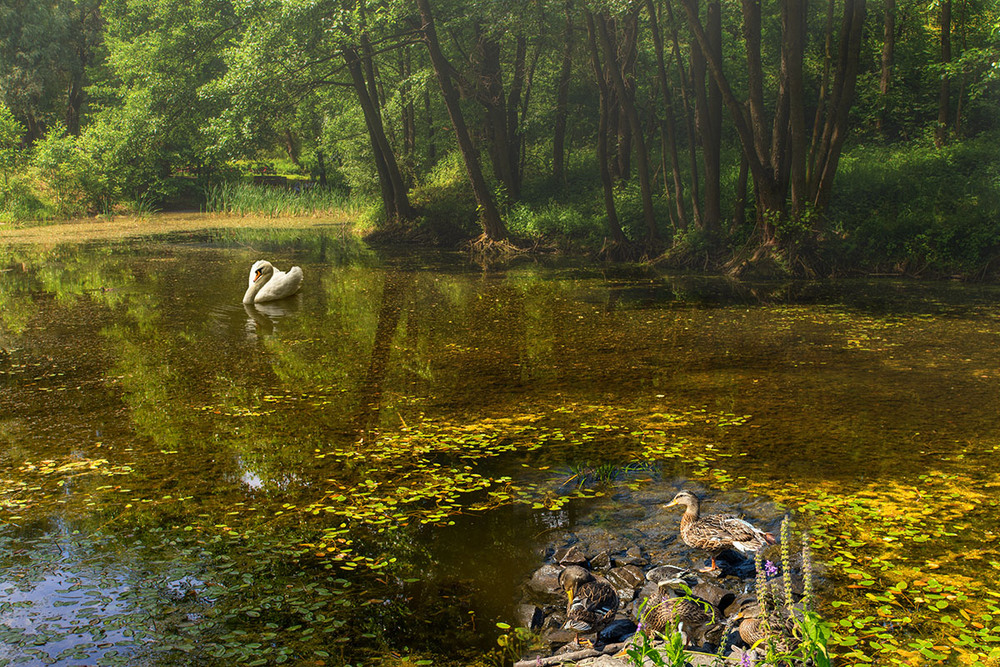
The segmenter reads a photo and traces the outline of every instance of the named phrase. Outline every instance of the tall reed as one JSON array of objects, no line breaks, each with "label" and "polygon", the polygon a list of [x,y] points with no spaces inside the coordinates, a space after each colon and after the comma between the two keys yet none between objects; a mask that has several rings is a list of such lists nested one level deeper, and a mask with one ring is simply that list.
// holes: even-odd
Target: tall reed
[{"label": "tall reed", "polygon": [[226,182],[210,186],[206,191],[205,212],[222,213],[236,215],[259,215],[267,217],[278,217],[312,215],[343,210],[352,207],[348,196],[342,191],[318,187],[283,187],[265,186],[243,182]]}]

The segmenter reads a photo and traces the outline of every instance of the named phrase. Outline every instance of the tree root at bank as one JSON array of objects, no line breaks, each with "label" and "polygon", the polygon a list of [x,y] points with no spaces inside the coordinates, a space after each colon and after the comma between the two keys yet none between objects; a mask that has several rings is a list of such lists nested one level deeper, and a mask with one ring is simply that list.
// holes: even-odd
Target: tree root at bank
[{"label": "tree root at bank", "polygon": [[489,237],[484,233],[468,243],[468,250],[474,255],[481,257],[502,257],[526,252],[526,250],[516,245],[507,239],[496,240]]}]

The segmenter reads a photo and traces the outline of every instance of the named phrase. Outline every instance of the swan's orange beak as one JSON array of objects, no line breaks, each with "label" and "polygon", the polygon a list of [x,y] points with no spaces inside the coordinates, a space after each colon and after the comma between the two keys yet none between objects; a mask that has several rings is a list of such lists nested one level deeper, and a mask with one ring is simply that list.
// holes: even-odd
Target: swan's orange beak
[{"label": "swan's orange beak", "polygon": [[255,273],[254,282],[255,282],[260,278],[262,274],[262,270],[258,269]]}]

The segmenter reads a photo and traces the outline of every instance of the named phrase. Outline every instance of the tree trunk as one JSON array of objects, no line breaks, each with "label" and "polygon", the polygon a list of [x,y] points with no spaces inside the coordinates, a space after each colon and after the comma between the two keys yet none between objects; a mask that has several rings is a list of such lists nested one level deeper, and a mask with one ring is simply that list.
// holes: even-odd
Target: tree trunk
[{"label": "tree trunk", "polygon": [[[714,81],[708,80],[702,153],[705,172],[704,207],[702,224],[709,237],[716,237],[721,230],[721,152],[722,106],[721,93]],[[721,7],[718,0],[712,0],[707,7],[707,35],[716,60],[722,61]]]},{"label": "tree trunk", "polygon": [[616,51],[608,33],[607,21],[600,17],[597,26],[599,39],[604,49],[612,82],[629,125],[636,148],[641,195],[648,242],[652,243],[660,240],[652,200],[652,191],[648,155],[642,128],[635,105],[633,96],[623,77],[621,63],[616,62]]},{"label": "tree trunk", "polygon": [[883,41],[881,55],[881,71],[879,88],[880,102],[879,114],[876,123],[877,130],[884,132],[885,123],[888,113],[889,102],[888,98],[894,57],[895,33],[895,14],[896,0],[884,0]]},{"label": "tree trunk", "polygon": [[[660,87],[664,100],[664,119],[662,126],[664,141],[663,149],[669,157],[674,187],[674,202],[676,206],[676,218],[677,226],[682,230],[687,228],[687,219],[683,201],[684,193],[676,142],[676,122],[673,104],[673,97],[669,86],[666,70],[663,42],[656,11],[652,0],[645,0],[645,4],[650,20],[650,24],[657,61],[657,75]],[[666,169],[668,168],[664,159],[664,183],[667,183]]]},{"label": "tree trunk", "polygon": [[429,0],[416,0],[423,24],[423,32],[432,65],[439,83],[449,115],[479,209],[480,220],[485,238],[490,241],[502,241],[507,239],[508,233],[485,179],[462,112],[458,93],[453,84],[450,73],[451,68],[440,48],[432,12]]},{"label": "tree trunk", "polygon": [[557,182],[565,182],[565,141],[572,62],[573,36],[573,24],[571,10],[572,4],[571,0],[567,0],[565,4],[565,19],[563,56],[558,79],[556,110],[553,141],[553,179]]},{"label": "tree trunk", "polygon": [[371,97],[370,92],[373,88],[365,79],[361,58],[354,48],[349,47],[344,49],[343,55],[362,109],[372,147],[378,173],[381,193],[387,216],[394,221],[408,221],[413,219],[413,212],[395,155],[385,134],[381,116],[377,109],[376,103]]},{"label": "tree trunk", "polygon": [[520,139],[517,135],[517,100],[513,91],[518,91],[524,75],[524,60],[525,40],[519,37],[514,79],[511,88],[511,99],[508,100],[504,90],[501,65],[501,46],[499,41],[486,31],[477,26],[476,55],[475,63],[477,88],[476,97],[485,109],[485,130],[491,162],[495,176],[504,186],[507,196],[512,200],[518,200],[520,185],[518,170],[519,163],[518,154]]},{"label": "tree trunk", "polygon": [[666,0],[666,7],[671,31],[674,61],[676,65],[681,85],[683,112],[688,138],[688,156],[690,167],[692,213],[695,226],[700,228],[702,217],[700,202],[700,181],[698,173],[695,144],[697,139],[694,127],[694,118],[688,94],[688,79],[684,69],[679,43],[678,32],[672,7],[671,0]]},{"label": "tree trunk", "polygon": [[590,12],[586,12],[586,19],[592,64],[599,91],[600,105],[599,125],[597,134],[599,171],[602,184],[602,188],[608,227],[613,239],[616,244],[623,245],[627,243],[618,218],[614,201],[613,182],[609,167],[608,137],[609,133],[608,122],[610,107],[608,84],[605,78],[605,68],[601,67],[593,16]]},{"label": "tree trunk", "polygon": [[951,63],[951,26],[952,0],[940,0],[941,61],[942,67],[941,79],[939,92],[938,117],[935,135],[935,145],[941,147],[948,139],[949,124],[950,79],[947,69]]},{"label": "tree trunk", "polygon": [[832,59],[832,47],[835,0],[829,0],[826,13],[824,49],[824,66],[816,108],[809,154],[807,165],[807,181],[811,183],[814,177],[816,160],[823,133],[824,120],[827,109],[827,101],[829,94],[830,74]]},{"label": "tree trunk", "polygon": [[[807,148],[805,117],[805,99],[803,73],[806,21],[804,4],[799,0],[784,0],[782,7],[783,31],[781,63],[782,77],[785,81],[788,94],[788,132],[790,143],[790,153],[788,163],[789,177],[791,189],[791,213],[794,218],[800,217],[808,200],[807,176],[806,171],[808,146]],[[778,122],[774,128],[778,130]]]},{"label": "tree trunk", "polygon": [[817,158],[816,171],[810,184],[813,205],[820,210],[825,209],[829,201],[842,147],[847,135],[849,112],[854,100],[866,6],[865,0],[846,0],[845,4],[836,75],[830,100],[822,143]]}]

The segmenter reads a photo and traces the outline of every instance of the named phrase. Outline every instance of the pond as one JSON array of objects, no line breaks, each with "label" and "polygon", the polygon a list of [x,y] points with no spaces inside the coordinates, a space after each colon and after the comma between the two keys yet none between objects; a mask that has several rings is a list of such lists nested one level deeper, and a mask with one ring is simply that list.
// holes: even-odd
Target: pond
[{"label": "pond", "polygon": [[[666,273],[651,267],[596,265],[564,258],[522,257],[485,268],[460,252],[369,248],[335,226],[274,231],[231,228],[98,241],[0,244],[0,660],[15,664],[488,664],[502,622],[513,622],[520,584],[541,564],[553,534],[613,522],[622,507],[649,507],[686,486],[750,512],[762,502],[790,513],[822,565],[821,610],[834,626],[835,650],[849,662],[983,662],[1000,657],[1000,571],[997,454],[1000,447],[1000,291],[996,286],[881,280],[749,283]],[[261,258],[305,271],[303,291],[292,299],[254,308],[240,304],[251,262]]]}]

